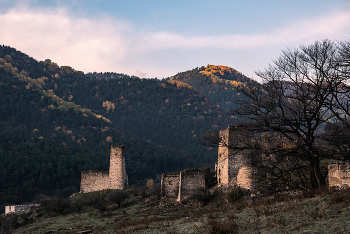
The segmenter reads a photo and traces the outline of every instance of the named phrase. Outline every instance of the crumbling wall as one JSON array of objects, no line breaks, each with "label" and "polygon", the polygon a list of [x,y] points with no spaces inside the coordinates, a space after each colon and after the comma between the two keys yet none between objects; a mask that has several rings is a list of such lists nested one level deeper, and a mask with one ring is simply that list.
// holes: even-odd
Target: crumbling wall
[{"label": "crumbling wall", "polygon": [[161,194],[164,196],[172,197],[176,197],[178,196],[179,186],[180,173],[172,173],[170,174],[164,174],[162,175],[161,184]]},{"label": "crumbling wall", "polygon": [[247,150],[237,152],[231,147],[236,146],[243,146],[249,139],[249,134],[246,130],[240,129],[236,126],[230,126],[226,129],[220,130],[220,138],[221,140],[218,151],[218,160],[215,166],[216,171],[217,175],[217,185],[225,187],[236,186],[247,189],[252,189],[253,185],[252,178],[252,174],[253,170],[251,168]]},{"label": "crumbling wall", "polygon": [[194,194],[201,189],[205,189],[205,176],[203,171],[196,169],[188,169],[180,172],[179,185],[179,191],[177,201],[182,201],[188,198]]},{"label": "crumbling wall", "polygon": [[126,172],[124,150],[124,146],[111,146],[110,159],[110,166],[109,173],[98,171],[85,171],[81,172],[81,183],[80,192],[85,193],[104,190],[109,189],[126,189],[128,186],[128,177]]},{"label": "crumbling wall", "polygon": [[109,174],[101,171],[84,171],[82,172],[81,173],[81,182],[80,191],[81,193],[85,193],[109,189],[110,185],[110,181]]},{"label": "crumbling wall", "polygon": [[328,165],[328,181],[329,187],[333,187],[334,186],[338,187],[347,188],[350,186],[350,164],[346,163],[334,163]]}]

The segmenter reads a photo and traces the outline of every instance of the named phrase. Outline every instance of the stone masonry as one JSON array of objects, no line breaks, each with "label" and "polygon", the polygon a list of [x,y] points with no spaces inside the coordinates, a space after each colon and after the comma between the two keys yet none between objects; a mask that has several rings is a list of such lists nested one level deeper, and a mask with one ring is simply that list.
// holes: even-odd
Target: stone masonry
[{"label": "stone masonry", "polygon": [[124,150],[124,146],[113,146],[111,147],[110,160],[110,168],[109,172],[110,184],[110,189],[124,189],[128,187],[128,177],[126,172],[125,161]]},{"label": "stone masonry", "polygon": [[181,173],[163,174],[162,177],[161,183],[162,195],[165,196],[172,197],[176,197],[178,201],[182,201],[188,198],[193,195],[198,191],[205,188],[205,179],[204,172],[200,170],[196,169],[186,169],[186,170],[179,172]]},{"label": "stone masonry", "polygon": [[198,169],[187,169],[185,170],[180,172],[179,187],[179,191],[177,201],[182,201],[188,198],[193,195],[198,191],[205,188],[205,177],[204,172]]},{"label": "stone masonry", "polygon": [[329,187],[333,187],[348,188],[350,185],[350,164],[346,163],[340,163],[336,162],[338,163],[329,164],[328,167],[328,181]]},{"label": "stone masonry", "polygon": [[178,173],[172,173],[170,174],[162,174],[161,185],[161,192],[163,196],[172,197],[178,197],[179,183],[180,174]]},{"label": "stone masonry", "polygon": [[126,189],[128,186],[128,177],[126,171],[125,165],[124,146],[111,146],[110,159],[110,163],[109,174],[104,172],[92,170],[88,171],[81,172],[81,182],[80,193],[86,193],[95,191],[99,191],[109,189]]},{"label": "stone masonry", "polygon": [[243,145],[249,138],[249,132],[237,128],[237,126],[230,126],[226,129],[220,130],[220,138],[221,140],[218,151],[218,160],[215,166],[215,168],[217,175],[217,185],[224,187],[238,186],[242,188],[252,190],[253,186],[252,177],[253,168],[252,168],[249,160],[246,156],[248,152],[245,151],[235,152],[231,147],[235,145]]},{"label": "stone masonry", "polygon": [[81,172],[81,181],[80,192],[82,193],[86,193],[96,191],[104,190],[109,188],[109,174],[101,171],[97,171],[93,170],[95,171],[85,171]]}]

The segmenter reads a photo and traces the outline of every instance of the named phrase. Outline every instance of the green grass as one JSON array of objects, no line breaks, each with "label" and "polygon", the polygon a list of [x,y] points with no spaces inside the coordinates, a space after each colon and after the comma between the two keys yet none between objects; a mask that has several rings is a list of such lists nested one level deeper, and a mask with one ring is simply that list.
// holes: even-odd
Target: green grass
[{"label": "green grass", "polygon": [[[253,200],[246,197],[239,201],[232,202],[223,194],[204,207],[196,201],[192,201],[182,204],[166,198],[159,201],[154,197],[147,203],[138,197],[131,197],[123,203],[121,209],[115,204],[106,201],[107,210],[102,212],[89,205],[84,205],[83,209],[77,213],[68,210],[62,215],[51,212],[41,211],[41,216],[33,219],[34,221],[11,231],[15,233],[75,233],[82,231],[90,230],[94,233],[162,233],[166,234],[179,233],[214,233],[213,228],[218,233],[350,233],[350,190],[343,190],[324,193],[308,198],[302,195],[292,197],[287,195],[274,198]],[[74,201],[87,201],[92,194],[84,194],[71,198]],[[224,232],[231,228],[231,232]]]}]

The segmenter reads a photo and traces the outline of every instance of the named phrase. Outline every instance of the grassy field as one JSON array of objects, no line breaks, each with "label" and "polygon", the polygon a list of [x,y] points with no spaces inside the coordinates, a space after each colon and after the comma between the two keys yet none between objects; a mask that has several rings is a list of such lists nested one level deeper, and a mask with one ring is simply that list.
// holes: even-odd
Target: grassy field
[{"label": "grassy field", "polygon": [[[184,233],[350,233],[350,190],[343,190],[321,193],[322,194],[307,193],[296,195],[280,195],[268,198],[252,198],[247,196],[232,202],[224,192],[211,197],[211,201],[206,205],[195,199],[182,203],[177,203],[173,199],[165,198],[158,200],[156,196],[141,199],[141,196],[131,196],[122,203],[121,208],[115,203],[108,201],[108,190],[101,193],[81,194],[69,199],[69,205],[63,210],[55,211],[42,207],[27,214],[1,216],[1,233],[163,233],[167,234]],[[58,202],[68,202],[62,200]]]}]

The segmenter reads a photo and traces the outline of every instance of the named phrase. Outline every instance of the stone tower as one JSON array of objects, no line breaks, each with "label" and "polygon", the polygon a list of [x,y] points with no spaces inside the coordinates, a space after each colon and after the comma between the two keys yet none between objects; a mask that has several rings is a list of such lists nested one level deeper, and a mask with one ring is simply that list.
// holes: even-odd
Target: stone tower
[{"label": "stone tower", "polygon": [[242,146],[249,140],[249,132],[245,130],[239,128],[236,126],[229,125],[227,129],[224,129],[219,132],[221,141],[218,151],[218,160],[215,166],[217,175],[217,185],[225,187],[236,186],[247,189],[252,189],[252,169],[246,151],[241,151],[237,152],[233,149],[231,147],[235,145]]},{"label": "stone tower", "polygon": [[128,177],[126,171],[125,162],[124,149],[124,145],[122,146],[115,146],[111,145],[110,160],[109,176],[110,184],[110,189],[124,189],[128,188]]}]

